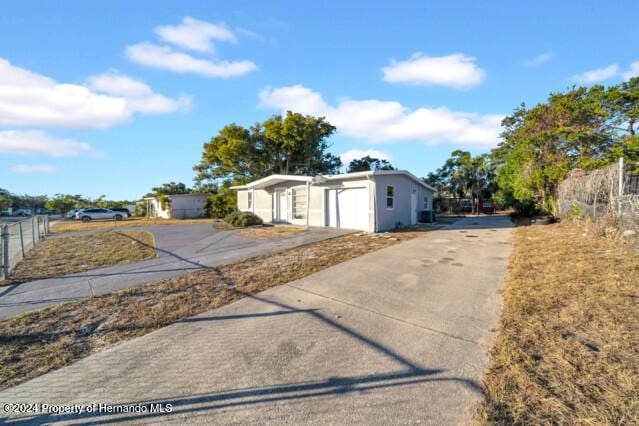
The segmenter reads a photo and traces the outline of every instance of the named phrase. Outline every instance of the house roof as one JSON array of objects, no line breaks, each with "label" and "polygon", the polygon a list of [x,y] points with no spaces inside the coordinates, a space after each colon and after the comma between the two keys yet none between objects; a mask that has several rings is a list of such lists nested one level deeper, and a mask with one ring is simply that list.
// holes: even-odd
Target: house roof
[{"label": "house roof", "polygon": [[308,182],[312,182],[313,178],[309,176],[291,175],[274,174],[254,181],[249,183],[245,185],[236,186],[232,186],[231,189],[259,189],[271,186],[280,183],[289,181]]},{"label": "house roof", "polygon": [[248,189],[262,189],[280,183],[290,181],[316,183],[327,181],[349,179],[366,179],[370,176],[399,175],[405,176],[422,186],[436,193],[436,189],[425,183],[410,172],[403,170],[379,170],[377,171],[368,171],[330,175],[321,175],[316,177],[295,175],[284,175],[278,174],[269,176],[249,183],[245,185],[232,186],[231,189],[241,190]]}]

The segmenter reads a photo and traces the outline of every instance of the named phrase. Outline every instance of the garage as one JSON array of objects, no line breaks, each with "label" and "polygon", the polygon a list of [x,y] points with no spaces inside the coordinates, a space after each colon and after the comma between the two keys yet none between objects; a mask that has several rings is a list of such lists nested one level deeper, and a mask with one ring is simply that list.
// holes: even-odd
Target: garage
[{"label": "garage", "polygon": [[368,188],[364,187],[350,188],[330,189],[326,190],[326,199],[328,226],[337,228],[352,229],[367,231],[369,230],[369,211]]}]

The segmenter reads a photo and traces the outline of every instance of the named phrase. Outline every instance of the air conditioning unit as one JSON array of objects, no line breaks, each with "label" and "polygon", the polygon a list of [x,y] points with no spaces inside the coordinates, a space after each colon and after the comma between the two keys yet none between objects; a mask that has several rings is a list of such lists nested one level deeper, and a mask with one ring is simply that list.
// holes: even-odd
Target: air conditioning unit
[{"label": "air conditioning unit", "polygon": [[424,223],[431,223],[435,221],[435,215],[433,211],[431,210],[421,210],[419,216],[419,222]]}]

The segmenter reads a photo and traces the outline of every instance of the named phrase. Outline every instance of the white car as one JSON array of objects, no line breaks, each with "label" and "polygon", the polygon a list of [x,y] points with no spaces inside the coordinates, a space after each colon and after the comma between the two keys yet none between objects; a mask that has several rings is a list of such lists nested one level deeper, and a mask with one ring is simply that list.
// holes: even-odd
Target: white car
[{"label": "white car", "polygon": [[76,214],[85,209],[72,209],[67,212],[66,217],[69,219],[76,219]]},{"label": "white car", "polygon": [[98,220],[102,219],[111,220],[122,220],[124,216],[122,213],[113,211],[109,209],[97,208],[90,208],[88,209],[82,209],[76,213],[76,219],[80,219],[84,222],[88,222],[92,220]]}]

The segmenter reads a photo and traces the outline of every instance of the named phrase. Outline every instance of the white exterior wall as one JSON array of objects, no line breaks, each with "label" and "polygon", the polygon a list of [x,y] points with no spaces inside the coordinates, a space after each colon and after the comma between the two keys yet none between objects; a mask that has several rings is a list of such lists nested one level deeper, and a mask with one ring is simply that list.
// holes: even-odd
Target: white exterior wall
[{"label": "white exterior wall", "polygon": [[[375,194],[377,199],[377,227],[376,231],[384,231],[396,228],[398,222],[403,226],[411,224],[411,193],[415,192],[417,195],[417,204],[416,209],[419,217],[419,211],[424,210],[424,197],[427,197],[427,201],[428,209],[432,209],[433,191],[429,190],[406,176],[400,175],[374,175],[376,190]],[[394,186],[395,199],[393,209],[388,209],[386,202],[387,186]]]},{"label": "white exterior wall", "polygon": [[[273,222],[276,214],[276,205],[275,194],[279,191],[286,191],[287,203],[287,223],[306,225],[306,219],[293,219],[292,202],[292,189],[297,188],[305,188],[307,184],[299,182],[283,182],[264,189],[238,189],[238,210],[243,211],[251,211],[261,218],[265,222]],[[308,225],[317,227],[328,226],[327,195],[327,189],[346,188],[368,188],[368,193],[372,194],[371,183],[366,179],[359,178],[327,182],[323,184],[315,184],[310,186],[310,192],[308,214]],[[363,226],[373,233],[373,206],[372,198],[369,194],[369,222]],[[249,210],[248,206],[248,191],[253,193],[253,204]]]},{"label": "white exterior wall", "polygon": [[365,188],[368,194],[368,218],[367,223],[362,223],[360,229],[370,232],[374,232],[374,183],[366,178],[352,178],[354,179],[331,180],[321,185],[315,185],[314,187],[319,201],[315,201],[320,207],[318,212],[315,218],[311,215],[313,222],[312,226],[329,226],[328,198],[328,189]]},{"label": "white exterior wall", "polygon": [[148,209],[149,209],[148,214],[150,217],[154,217],[167,219],[170,218],[170,211],[167,209],[162,209],[160,201],[156,199],[149,200]]},{"label": "white exterior wall", "polygon": [[174,196],[171,197],[171,216],[176,219],[195,218],[206,217],[206,207],[208,195],[204,194],[202,195]]},{"label": "white exterior wall", "polygon": [[180,219],[206,217],[206,207],[208,195],[205,194],[199,195],[179,196],[170,196],[170,205],[166,209],[162,209],[159,199],[153,199],[149,200],[150,216],[167,219],[171,218]]}]

